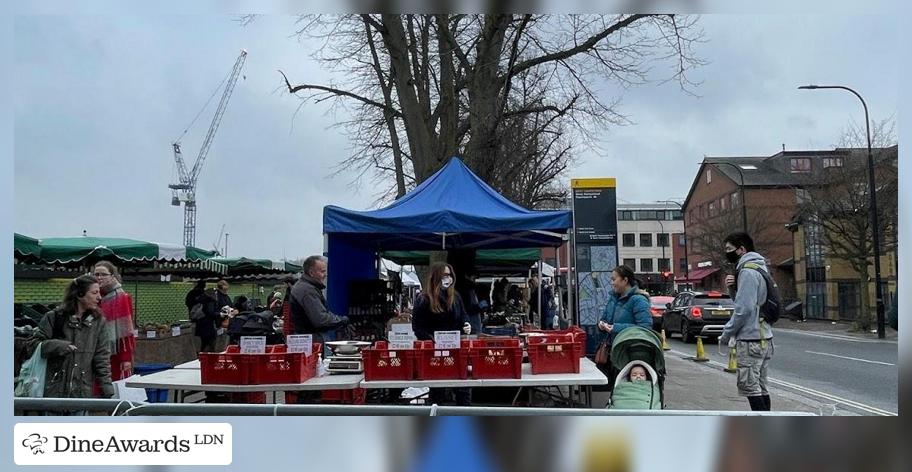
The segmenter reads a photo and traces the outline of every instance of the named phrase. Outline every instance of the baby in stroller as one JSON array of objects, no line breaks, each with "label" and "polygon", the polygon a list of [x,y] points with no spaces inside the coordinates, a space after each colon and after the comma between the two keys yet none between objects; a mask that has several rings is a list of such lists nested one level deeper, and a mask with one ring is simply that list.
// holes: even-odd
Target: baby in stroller
[{"label": "baby in stroller", "polygon": [[650,330],[638,327],[632,327],[621,332],[614,341],[611,351],[611,364],[617,375],[608,379],[614,385],[607,408],[624,409],[662,409],[664,404],[663,392],[665,373],[664,357],[660,339]]}]

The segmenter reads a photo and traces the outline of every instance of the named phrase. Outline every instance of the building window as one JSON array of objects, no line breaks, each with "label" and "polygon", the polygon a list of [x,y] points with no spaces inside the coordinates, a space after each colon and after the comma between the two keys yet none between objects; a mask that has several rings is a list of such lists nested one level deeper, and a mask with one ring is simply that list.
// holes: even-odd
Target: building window
[{"label": "building window", "polygon": [[714,201],[709,203],[709,216],[711,217],[715,217],[717,213],[716,212],[716,205]]},{"label": "building window", "polygon": [[658,259],[658,271],[661,272],[671,271],[670,264],[670,259],[666,258],[662,258]]},{"label": "building window", "polygon": [[642,258],[644,259],[640,259],[640,272],[643,273],[652,272],[653,270],[653,260],[650,258]]},{"label": "building window", "polygon": [[721,198],[719,202],[720,206],[720,213],[725,213],[727,209],[727,203],[726,201],[727,199],[723,197],[724,198]]},{"label": "building window", "polygon": [[623,211],[618,211],[619,216],[618,220],[625,221],[631,221],[633,220],[632,211],[628,211],[627,210]]},{"label": "building window", "polygon": [[636,246],[635,241],[635,234],[629,233],[624,233],[622,236],[622,246],[625,247],[634,247]]},{"label": "building window", "polygon": [[668,247],[669,245],[669,237],[668,233],[658,233],[657,236],[657,246],[660,247]]},{"label": "building window", "polygon": [[684,274],[688,273],[687,263],[687,259],[685,258],[680,258],[679,261],[679,271]]},{"label": "building window", "polygon": [[636,272],[636,260],[631,258],[632,259],[623,259],[623,265],[627,266],[629,268],[633,271]]},{"label": "building window", "polygon": [[823,158],[823,168],[836,167],[843,167],[843,162],[842,158],[835,157],[833,158]]},{"label": "building window", "polygon": [[712,172],[710,168],[707,168],[706,177],[706,183],[709,184],[711,183],[712,179]]},{"label": "building window", "polygon": [[686,236],[682,234],[680,234],[678,240],[678,244],[680,247],[684,247],[686,244]]},{"label": "building window", "polygon": [[652,247],[652,234],[650,233],[641,233],[640,236],[640,247]]},{"label": "building window", "polygon": [[790,173],[811,173],[811,158],[792,158],[790,161]]},{"label": "building window", "polygon": [[682,210],[672,210],[671,213],[671,220],[682,220],[684,219],[683,212]]},{"label": "building window", "polygon": [[731,202],[731,207],[732,209],[736,208],[740,206],[740,194],[737,192],[733,192],[735,193],[732,193],[730,198]]}]

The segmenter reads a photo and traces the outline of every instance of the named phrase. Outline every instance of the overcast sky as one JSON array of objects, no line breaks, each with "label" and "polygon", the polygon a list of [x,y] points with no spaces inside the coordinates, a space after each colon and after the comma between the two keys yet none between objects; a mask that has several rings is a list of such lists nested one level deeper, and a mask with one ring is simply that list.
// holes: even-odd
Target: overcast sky
[{"label": "overcast sky", "polygon": [[[348,140],[330,125],[345,115],[327,115],[328,105],[309,103],[296,112],[301,102],[279,89],[278,67],[295,80],[326,84],[332,78],[308,57],[314,46],[292,38],[292,17],[267,16],[243,28],[229,15],[177,16],[20,16],[15,19],[13,64],[15,127],[15,231],[36,237],[93,235],[179,243],[182,239],[182,208],[171,207],[168,186],[176,177],[170,143],[183,131],[230,69],[242,47],[250,54],[201,176],[198,191],[197,247],[211,248],[223,224],[230,235],[228,252],[231,257],[296,258],[322,251],[322,207],[331,204],[356,209],[370,209],[375,197],[374,188],[352,188],[353,173],[330,177],[336,164],[348,155]],[[863,124],[861,108],[853,96],[837,91],[797,91],[795,86],[807,83],[835,83],[853,86],[866,98],[873,119],[897,114],[898,71],[893,61],[900,55],[899,16],[735,16],[711,15],[701,18],[708,42],[697,47],[698,55],[711,63],[693,72],[692,78],[702,82],[696,97],[682,93],[675,84],[649,85],[623,91],[606,82],[600,88],[607,98],[623,92],[621,111],[636,124],[604,130],[600,150],[585,154],[569,177],[617,176],[619,198],[632,203],[684,197],[703,155],[770,155],[781,150],[830,149],[850,119]],[[185,156],[192,163],[211,118],[211,107],[182,142]]]}]

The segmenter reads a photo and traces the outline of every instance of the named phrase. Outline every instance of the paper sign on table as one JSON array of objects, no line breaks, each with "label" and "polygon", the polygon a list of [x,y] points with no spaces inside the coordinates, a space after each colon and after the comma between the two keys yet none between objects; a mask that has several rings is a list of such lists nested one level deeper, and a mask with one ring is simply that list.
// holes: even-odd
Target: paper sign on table
[{"label": "paper sign on table", "polygon": [[266,336],[241,336],[240,341],[240,353],[245,354],[260,354],[265,353],[266,343]]},{"label": "paper sign on table", "polygon": [[391,325],[391,332],[398,334],[406,334],[410,335],[414,333],[412,325],[408,323],[396,323]]},{"label": "paper sign on table", "polygon": [[434,344],[436,349],[460,349],[460,331],[434,331]]},{"label": "paper sign on table", "polygon": [[304,334],[302,335],[289,335],[286,340],[286,343],[288,347],[288,352],[293,353],[304,353],[309,356],[312,352],[312,345],[313,339],[312,334]]},{"label": "paper sign on table", "polygon": [[177,337],[175,336],[180,336],[181,332],[181,327],[179,326],[173,326],[171,330],[171,335]]},{"label": "paper sign on table", "polygon": [[151,331],[146,331],[146,338],[156,338],[157,332],[153,330],[149,330]]}]

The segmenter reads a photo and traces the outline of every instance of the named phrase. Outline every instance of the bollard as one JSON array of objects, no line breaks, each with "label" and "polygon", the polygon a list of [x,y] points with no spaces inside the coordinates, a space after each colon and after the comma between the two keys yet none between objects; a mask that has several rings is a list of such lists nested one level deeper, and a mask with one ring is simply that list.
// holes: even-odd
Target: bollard
[{"label": "bollard", "polygon": [[696,356],[693,360],[697,362],[705,362],[709,361],[708,357],[706,356],[702,340],[703,336],[697,336],[696,352]]},{"label": "bollard", "polygon": [[736,373],[737,369],[736,348],[731,346],[729,353],[728,360],[728,364],[724,371],[730,373]]},{"label": "bollard", "polygon": [[671,348],[667,341],[666,333],[664,327],[661,331],[662,351],[667,351],[671,350]]}]

